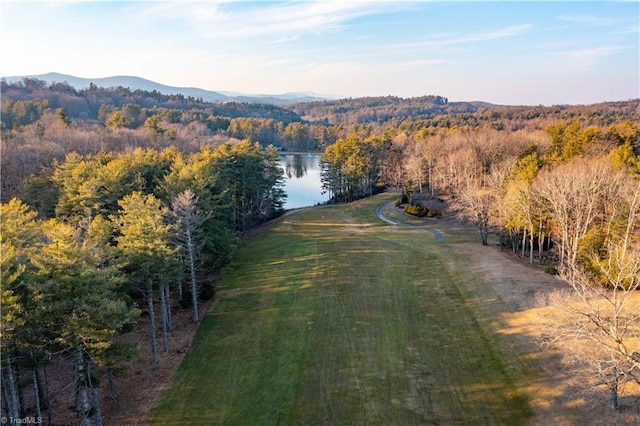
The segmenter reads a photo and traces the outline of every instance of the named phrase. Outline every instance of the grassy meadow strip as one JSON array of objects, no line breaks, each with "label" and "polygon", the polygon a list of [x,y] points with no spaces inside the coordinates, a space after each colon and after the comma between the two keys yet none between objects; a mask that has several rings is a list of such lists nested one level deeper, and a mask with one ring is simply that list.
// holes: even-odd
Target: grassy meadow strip
[{"label": "grassy meadow strip", "polygon": [[456,259],[455,242],[436,243],[435,236],[423,230],[389,226],[375,218],[375,206],[390,197],[385,195],[352,204],[304,209],[281,219],[269,232],[243,247],[235,264],[220,283],[220,302],[205,316],[191,350],[178,371],[164,400],[153,412],[151,424],[209,424],[240,425],[299,424],[338,425],[361,424],[400,425],[423,424],[524,424],[533,414],[526,397],[518,391],[518,378],[526,373],[517,363],[511,362],[474,307],[473,286],[481,284],[481,278],[454,266],[466,259]]}]

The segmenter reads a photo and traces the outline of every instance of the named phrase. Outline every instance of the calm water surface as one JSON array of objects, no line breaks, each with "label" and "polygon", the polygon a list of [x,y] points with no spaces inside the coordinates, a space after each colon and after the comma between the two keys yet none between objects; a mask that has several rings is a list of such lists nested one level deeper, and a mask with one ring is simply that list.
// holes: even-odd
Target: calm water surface
[{"label": "calm water surface", "polygon": [[329,197],[328,194],[322,194],[322,186],[320,176],[320,162],[321,156],[317,154],[313,154],[296,153],[294,154],[286,154],[280,155],[279,160],[280,166],[284,170],[285,184],[284,189],[288,196],[285,208],[288,209],[311,206],[327,201]]}]

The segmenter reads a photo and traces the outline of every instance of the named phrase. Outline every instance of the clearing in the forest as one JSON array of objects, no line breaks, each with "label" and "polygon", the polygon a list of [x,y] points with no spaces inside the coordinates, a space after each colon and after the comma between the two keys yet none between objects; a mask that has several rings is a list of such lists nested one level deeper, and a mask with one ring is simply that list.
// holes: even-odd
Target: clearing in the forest
[{"label": "clearing in the forest", "polygon": [[[428,224],[441,230],[447,239],[442,243],[424,229],[394,226],[377,219],[374,208],[390,196],[382,195],[348,205],[319,207],[297,211],[278,220],[264,235],[246,244],[219,284],[219,301],[207,314],[184,361],[160,405],[152,413],[151,424],[222,424],[226,425],[269,424],[399,424],[517,424],[553,420],[554,413],[544,413],[538,392],[545,387],[538,369],[545,361],[525,327],[517,324],[517,316],[532,308],[533,291],[559,285],[556,279],[513,261],[507,272],[495,266],[502,261],[499,249],[481,246],[478,236],[444,219],[433,219]],[[563,420],[571,422],[571,410],[562,411]],[[389,215],[397,214],[389,204]],[[566,407],[577,402],[565,400]]]}]

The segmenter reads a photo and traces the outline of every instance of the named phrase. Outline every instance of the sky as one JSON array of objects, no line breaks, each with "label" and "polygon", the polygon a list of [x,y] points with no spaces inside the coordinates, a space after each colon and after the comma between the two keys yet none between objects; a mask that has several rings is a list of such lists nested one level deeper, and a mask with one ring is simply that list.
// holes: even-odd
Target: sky
[{"label": "sky", "polygon": [[193,1],[61,1],[43,2],[3,0],[0,5],[0,76],[33,75],[56,72],[87,78],[130,75],[173,86],[256,94],[303,92],[346,97],[395,95],[403,97],[442,95],[453,101],[481,101],[511,105],[584,104],[640,98],[640,1],[595,2],[520,1],[502,2],[340,0],[304,1],[231,1],[227,0]]}]

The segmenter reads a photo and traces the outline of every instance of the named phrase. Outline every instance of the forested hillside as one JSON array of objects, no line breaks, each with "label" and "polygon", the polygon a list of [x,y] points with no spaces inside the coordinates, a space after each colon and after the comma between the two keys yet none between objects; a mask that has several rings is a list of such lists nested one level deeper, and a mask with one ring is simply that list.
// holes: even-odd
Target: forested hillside
[{"label": "forested hillside", "polygon": [[292,104],[286,108],[263,104],[233,103],[208,103],[196,98],[123,88],[102,88],[93,86],[81,92],[62,82],[49,85],[36,79],[26,79],[22,82],[9,84],[2,81],[2,111],[0,127],[3,142],[2,201],[20,194],[21,182],[57,161],[62,161],[66,153],[74,151],[83,154],[126,151],[139,147],[163,148],[175,145],[181,152],[195,152],[204,146],[221,144],[231,139],[237,140],[248,139],[289,151],[322,151],[339,139],[354,134],[365,137],[375,134],[417,133],[430,134],[453,130],[468,131],[488,128],[508,132],[520,130],[542,130],[557,122],[576,122],[585,127],[595,125],[602,131],[625,122],[637,122],[640,115],[640,100],[581,106],[555,106],[551,107],[499,106],[478,102],[450,102],[442,96],[426,96],[406,99],[388,96]]},{"label": "forested hillside", "polygon": [[[16,123],[23,125],[34,122],[46,108],[63,108],[71,119],[100,119],[107,112],[100,113],[101,106],[109,106],[119,108],[125,105],[136,106],[136,108],[128,112],[132,120],[137,119],[132,114],[152,115],[144,110],[154,108],[182,111],[196,110],[205,115],[203,119],[211,117],[222,116],[230,118],[243,117],[273,118],[286,123],[300,120],[295,113],[283,108],[268,104],[228,102],[224,103],[206,102],[199,98],[177,94],[163,94],[158,91],[132,90],[122,86],[106,88],[93,85],[83,90],[78,90],[65,83],[53,83],[49,86],[42,80],[25,78],[22,82],[8,83],[4,80],[0,83],[3,97],[3,124],[10,128]],[[179,114],[171,115],[172,121],[192,121],[195,117],[183,117]],[[134,127],[142,123],[134,121],[127,124]]]},{"label": "forested hillside", "polygon": [[[65,84],[48,85],[27,79],[21,83],[2,84],[2,370],[5,414],[17,418],[33,412],[38,416],[61,409],[50,405],[45,377],[50,362],[61,359],[69,365],[63,384],[75,384],[76,407],[86,420],[99,415],[99,393],[113,378],[112,372],[130,355],[161,363],[176,309],[191,309],[197,322],[200,301],[213,295],[212,277],[232,259],[239,235],[283,212],[282,170],[278,169],[278,149],[323,151],[323,181],[334,202],[348,202],[384,188],[403,188],[405,203],[413,213],[454,214],[430,209],[429,200],[444,199],[465,219],[477,225],[483,244],[489,232],[499,232],[506,244],[529,261],[545,262],[575,285],[588,282],[602,288],[632,290],[639,286],[640,99],[583,106],[529,107],[496,106],[480,103],[451,103],[442,96],[364,98],[290,105],[286,108],[260,104],[208,103],[193,98],[122,88],[90,88],[79,92]],[[115,338],[133,327],[142,315],[150,322],[149,341],[143,348],[120,348]],[[605,381],[622,371],[630,381],[639,375],[632,348],[617,345],[615,370],[600,371]],[[420,193],[425,205],[416,202]]]},{"label": "forested hillside", "polygon": [[620,102],[612,102],[590,105],[522,106],[493,105],[483,102],[450,102],[443,96],[430,96],[403,98],[392,96],[345,99],[330,101],[307,102],[290,105],[291,109],[304,119],[313,122],[324,122],[328,124],[383,123],[387,126],[411,130],[427,127],[447,128],[456,127],[491,127],[499,130],[540,129],[555,121],[571,121],[577,119],[586,125],[607,126],[629,120],[637,120],[640,115],[640,103],[638,99]]}]

